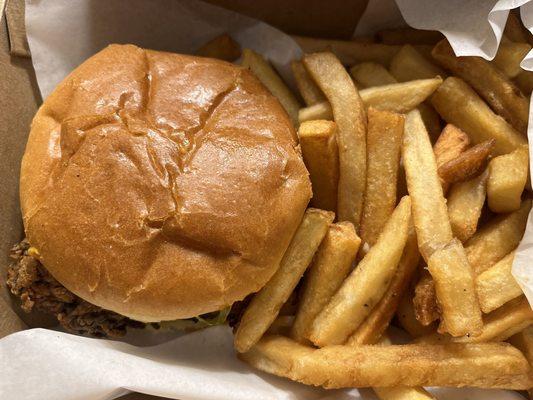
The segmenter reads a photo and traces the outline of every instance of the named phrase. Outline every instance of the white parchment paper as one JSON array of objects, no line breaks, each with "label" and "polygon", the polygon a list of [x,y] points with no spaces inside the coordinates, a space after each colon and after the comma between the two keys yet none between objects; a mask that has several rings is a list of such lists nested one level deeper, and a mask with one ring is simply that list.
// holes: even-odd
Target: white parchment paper
[{"label": "white parchment paper", "polygon": [[[326,391],[307,387],[252,370],[236,358],[233,351],[231,331],[226,327],[217,327],[182,336],[171,332],[153,335],[148,332],[134,332],[125,339],[138,346],[114,341],[91,339],[43,329],[35,329],[19,332],[0,340],[0,400],[107,400],[120,396],[129,390],[183,400],[248,399],[300,399],[335,400],[377,399],[370,390]],[[75,66],[110,43],[133,43],[143,47],[178,52],[191,53],[208,40],[227,31],[245,47],[250,47],[267,56],[286,79],[291,79],[287,64],[302,53],[290,37],[267,25],[246,17],[199,2],[180,0],[27,0],[26,16],[28,37],[39,86],[44,99]],[[440,30],[449,38],[457,54],[493,57],[500,39],[508,9],[521,5],[526,1],[397,0],[372,0],[356,32],[364,35],[381,28],[403,26],[406,21],[414,27]],[[522,399],[520,395],[514,392],[468,389],[432,389],[440,400]],[[514,272],[529,296],[533,294],[527,280],[530,275],[533,256],[533,220],[531,216],[527,232],[516,258]],[[533,2],[523,6],[523,17],[528,27],[533,26]]]}]

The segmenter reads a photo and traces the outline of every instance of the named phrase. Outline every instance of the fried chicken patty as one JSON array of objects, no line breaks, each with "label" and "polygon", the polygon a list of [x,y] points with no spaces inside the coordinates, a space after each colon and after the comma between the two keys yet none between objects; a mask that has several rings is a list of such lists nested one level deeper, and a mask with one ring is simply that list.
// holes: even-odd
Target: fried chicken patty
[{"label": "fried chicken patty", "polygon": [[65,329],[74,333],[91,335],[97,337],[119,337],[124,335],[128,328],[142,328],[146,325],[140,321],[135,321],[116,313],[91,304],[72,293],[51,276],[40,262],[29,254],[30,245],[26,239],[12,248],[11,257],[15,260],[8,268],[6,284],[12,293],[21,299],[21,308],[28,313],[34,310],[54,315]]}]

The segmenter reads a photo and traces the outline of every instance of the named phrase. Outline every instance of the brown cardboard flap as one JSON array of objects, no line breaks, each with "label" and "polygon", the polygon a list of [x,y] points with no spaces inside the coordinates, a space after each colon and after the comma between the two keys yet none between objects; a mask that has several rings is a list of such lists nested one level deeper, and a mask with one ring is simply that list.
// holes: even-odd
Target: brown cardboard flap
[{"label": "brown cardboard flap", "polygon": [[22,57],[30,57],[30,53],[26,35],[25,27],[24,0],[7,0],[5,10],[11,55]]},{"label": "brown cardboard flap", "polygon": [[26,324],[22,321],[5,301],[4,299],[0,297],[0,338],[8,335],[12,333],[27,329]]},{"label": "brown cardboard flap", "polygon": [[[5,286],[5,277],[6,269],[10,262],[9,251],[12,246],[23,238],[23,233],[18,194],[18,184],[20,163],[25,146],[30,124],[40,100],[30,58],[15,57],[11,55],[7,32],[6,21],[4,17],[0,21],[0,94],[0,111],[0,173],[0,204],[2,204],[0,215],[0,320],[6,318],[6,323],[0,323],[0,338],[26,325],[33,326],[50,326],[50,319],[39,316],[25,314],[19,307],[13,304],[13,300]],[[25,324],[15,319],[17,314],[21,317]]]},{"label": "brown cardboard flap", "polygon": [[258,0],[254,1],[246,0],[203,0],[209,3],[217,5],[266,22],[288,33],[308,36],[350,39],[358,22],[366,8],[368,0]]}]

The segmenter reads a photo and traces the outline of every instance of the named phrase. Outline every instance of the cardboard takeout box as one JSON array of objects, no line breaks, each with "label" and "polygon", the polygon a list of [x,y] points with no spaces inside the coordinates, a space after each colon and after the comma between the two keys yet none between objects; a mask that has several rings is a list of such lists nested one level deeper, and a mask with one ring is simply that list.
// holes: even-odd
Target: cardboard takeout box
[{"label": "cardboard takeout box", "polygon": [[[23,238],[23,230],[19,206],[18,189],[19,169],[31,121],[42,100],[37,85],[26,40],[24,25],[24,0],[0,0],[0,127],[0,184],[2,188],[0,192],[0,202],[2,209],[0,216],[0,338],[29,327],[51,327],[57,325],[53,318],[37,314],[26,314],[20,308],[17,302],[9,293],[5,285],[5,271],[10,262],[9,251],[12,246]],[[252,2],[244,0],[208,0],[209,3],[219,5],[264,21],[289,33],[313,36],[347,38],[351,36],[358,21],[365,9],[366,1],[350,0],[330,0],[328,9],[325,13],[321,0],[264,0]],[[157,399],[151,396],[133,394],[123,397],[130,400]]]}]

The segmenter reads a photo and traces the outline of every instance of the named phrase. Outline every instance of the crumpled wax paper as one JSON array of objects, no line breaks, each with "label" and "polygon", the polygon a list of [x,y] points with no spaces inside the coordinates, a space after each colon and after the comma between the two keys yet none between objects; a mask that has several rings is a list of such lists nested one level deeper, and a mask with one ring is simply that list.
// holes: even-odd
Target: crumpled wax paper
[{"label": "crumpled wax paper", "polygon": [[[5,400],[108,400],[133,391],[184,400],[247,399],[301,399],[334,400],[377,399],[371,390],[340,390],[328,391],[308,387],[253,370],[236,358],[232,346],[232,336],[229,328],[220,326],[185,335],[173,332],[133,331],[124,340],[130,343],[87,338],[50,330],[33,329],[16,333],[0,340],[0,399]],[[26,10],[27,33],[39,87],[44,98],[78,64],[110,43],[133,43],[143,47],[178,52],[191,53],[208,40],[227,31],[244,47],[250,47],[267,56],[286,79],[290,79],[289,62],[302,53],[289,36],[263,23],[201,2],[180,0],[105,0],[28,0]],[[371,0],[355,33],[365,34],[379,29],[406,25],[402,15],[409,24],[418,28],[441,30],[448,38],[457,54],[493,57],[501,36],[509,8],[522,5],[522,17],[528,27],[533,26],[533,5],[524,1],[396,0]],[[509,390],[445,389],[429,389],[441,400],[522,399],[518,393]],[[527,280],[533,255],[533,222],[531,219],[516,258],[514,272],[532,301],[531,285]],[[530,60],[525,60],[523,66],[529,67]]]}]

